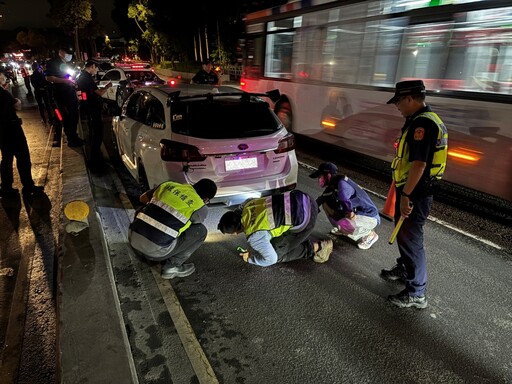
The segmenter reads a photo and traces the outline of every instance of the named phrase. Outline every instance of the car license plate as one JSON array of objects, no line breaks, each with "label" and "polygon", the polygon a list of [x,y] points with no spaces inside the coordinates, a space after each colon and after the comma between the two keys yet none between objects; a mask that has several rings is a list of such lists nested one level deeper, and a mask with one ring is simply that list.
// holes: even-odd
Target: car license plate
[{"label": "car license plate", "polygon": [[233,171],[247,169],[253,169],[258,167],[257,157],[242,157],[240,158],[236,158],[226,159],[225,162],[226,171]]}]

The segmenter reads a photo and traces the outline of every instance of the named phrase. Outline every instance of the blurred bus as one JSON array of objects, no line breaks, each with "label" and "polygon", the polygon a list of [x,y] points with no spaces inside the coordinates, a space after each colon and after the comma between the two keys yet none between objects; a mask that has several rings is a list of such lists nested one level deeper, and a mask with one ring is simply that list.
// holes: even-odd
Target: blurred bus
[{"label": "blurred bus", "polygon": [[512,4],[510,0],[483,1],[403,0],[358,1],[302,0],[246,15],[246,36],[243,41],[244,71],[241,80],[241,88],[256,93],[278,88],[284,96],[274,107],[283,124],[291,131],[390,162],[395,154],[394,143],[404,122],[394,105],[385,104],[393,95],[396,82],[413,79],[423,79],[427,88],[427,102],[442,118],[449,130],[449,157],[445,180],[512,201]]}]

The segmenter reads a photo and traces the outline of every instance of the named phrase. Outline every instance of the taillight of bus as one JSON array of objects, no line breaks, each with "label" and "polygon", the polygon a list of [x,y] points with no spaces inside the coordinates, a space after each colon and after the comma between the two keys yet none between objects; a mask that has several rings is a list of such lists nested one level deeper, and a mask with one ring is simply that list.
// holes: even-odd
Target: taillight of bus
[{"label": "taillight of bus", "polygon": [[458,147],[456,148],[452,148],[448,149],[448,156],[454,160],[463,162],[468,163],[477,163],[482,157],[484,153],[477,151],[465,148]]},{"label": "taillight of bus", "polygon": [[293,134],[289,133],[279,141],[277,149],[273,151],[277,154],[287,152],[295,149],[295,138]]},{"label": "taillight of bus", "polygon": [[161,158],[163,161],[178,162],[198,162],[206,160],[207,156],[202,155],[197,147],[165,139],[160,141],[161,151]]}]

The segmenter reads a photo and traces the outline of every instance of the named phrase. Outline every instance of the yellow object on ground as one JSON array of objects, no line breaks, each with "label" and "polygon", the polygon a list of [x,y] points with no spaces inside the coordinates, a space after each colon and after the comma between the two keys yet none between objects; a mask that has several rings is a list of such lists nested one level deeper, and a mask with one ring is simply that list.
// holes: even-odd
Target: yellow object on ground
[{"label": "yellow object on ground", "polygon": [[82,221],[87,218],[89,212],[89,208],[86,203],[82,201],[76,200],[77,201],[72,201],[67,204],[64,209],[64,213],[66,217],[70,220],[78,221]]}]

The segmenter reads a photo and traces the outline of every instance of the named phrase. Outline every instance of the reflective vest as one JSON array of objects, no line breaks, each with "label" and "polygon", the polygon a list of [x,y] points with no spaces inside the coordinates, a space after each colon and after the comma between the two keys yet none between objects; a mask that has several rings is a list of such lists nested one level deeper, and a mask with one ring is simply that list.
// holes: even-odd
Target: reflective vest
[{"label": "reflective vest", "polygon": [[291,228],[302,223],[304,219],[303,197],[309,197],[300,191],[295,190],[285,193],[251,200],[244,206],[241,219],[242,226],[245,234],[248,237],[258,230],[269,230],[273,238],[281,236]]},{"label": "reflective vest", "polygon": [[[430,176],[431,180],[440,180],[444,173],[446,167],[447,155],[447,147],[448,135],[447,130],[444,124],[437,114],[433,112],[423,112],[414,118],[414,120],[420,117],[424,117],[429,119],[435,123],[438,128],[438,135],[431,166],[430,167]],[[410,125],[404,130],[404,131],[400,137],[395,159],[393,161],[391,166],[393,170],[393,179],[397,187],[405,185],[412,164],[409,161],[409,148],[406,142],[407,135]]]},{"label": "reflective vest", "polygon": [[190,218],[194,212],[202,207],[204,203],[195,190],[191,185],[186,185],[173,182],[164,182],[155,191],[150,202],[137,214],[131,226],[131,230],[143,236],[152,242],[163,247],[169,246],[177,237],[191,225]]}]

